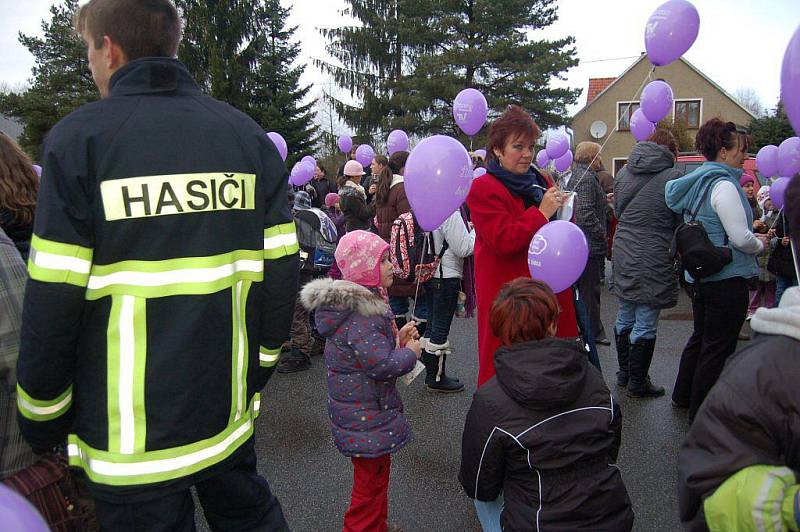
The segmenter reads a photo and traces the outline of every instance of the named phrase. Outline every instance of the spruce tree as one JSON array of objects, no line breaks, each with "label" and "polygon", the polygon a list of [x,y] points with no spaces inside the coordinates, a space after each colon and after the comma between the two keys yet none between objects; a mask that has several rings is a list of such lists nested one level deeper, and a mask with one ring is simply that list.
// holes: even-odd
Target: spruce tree
[{"label": "spruce tree", "polygon": [[349,8],[342,14],[354,16],[362,25],[322,31],[329,41],[328,52],[341,66],[330,63],[322,64],[341,87],[349,91],[358,100],[356,106],[338,102],[337,109],[346,123],[360,132],[366,130],[376,135],[384,135],[394,128],[404,129],[412,134],[458,133],[451,114],[453,99],[463,88],[474,87],[487,97],[492,114],[497,115],[511,102],[528,109],[541,127],[557,126],[567,122],[566,107],[576,101],[579,91],[552,87],[551,81],[577,63],[572,36],[552,41],[532,39],[532,33],[550,25],[558,18],[554,0],[441,0],[434,2],[419,0],[348,0]]},{"label": "spruce tree", "polygon": [[752,152],[758,151],[763,146],[771,144],[777,146],[786,139],[795,135],[794,131],[789,121],[782,103],[778,101],[778,104],[771,114],[758,118],[751,119],[748,129],[750,134],[754,141],[754,145],[751,149]]},{"label": "spruce tree", "polygon": [[29,88],[0,95],[0,113],[19,119],[24,128],[19,140],[20,144],[32,158],[38,159],[42,141],[51,128],[65,116],[84,104],[98,99],[99,95],[89,70],[85,43],[73,29],[72,20],[78,6],[77,0],[67,0],[50,8],[51,20],[42,22],[43,37],[28,36],[19,33],[19,42],[29,50],[35,61]]},{"label": "spruce tree", "polygon": [[286,28],[289,10],[282,7],[279,0],[176,0],[184,21],[184,37],[179,52],[179,57],[202,87],[211,95],[230,104],[250,116],[267,131],[276,131],[285,138],[289,151],[288,166],[310,151],[316,140],[316,130],[312,114],[313,101],[304,102],[311,87],[300,87],[298,82],[305,66],[292,66],[299,53],[299,47],[291,41],[296,28]]}]

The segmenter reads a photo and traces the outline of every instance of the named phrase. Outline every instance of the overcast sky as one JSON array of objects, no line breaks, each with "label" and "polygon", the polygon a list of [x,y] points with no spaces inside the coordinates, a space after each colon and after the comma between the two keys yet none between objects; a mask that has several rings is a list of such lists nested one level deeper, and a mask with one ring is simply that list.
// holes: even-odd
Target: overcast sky
[{"label": "overcast sky", "polygon": [[[794,30],[800,23],[800,0],[694,0],[701,22],[699,37],[685,57],[713,80],[732,94],[740,88],[753,88],[766,107],[774,107],[779,97],[780,66],[785,48]],[[574,35],[581,65],[568,71],[566,82],[555,81],[560,85],[584,89],[578,104],[569,111],[574,112],[585,104],[585,94],[589,77],[615,77],[625,70],[644,49],[644,28],[647,18],[663,0],[558,0],[560,21],[545,30],[535,33],[533,37],[554,39],[569,35]],[[47,18],[51,0],[0,0],[0,82],[14,86],[29,79],[33,58],[17,41],[17,33],[39,34],[41,20]],[[317,28],[335,26],[347,21],[338,14],[345,0],[282,0],[285,5],[294,5],[290,23],[298,26],[297,41],[303,45],[300,60],[310,63],[302,82],[311,84],[319,82],[323,75],[311,64],[311,58],[325,58],[324,41]]]}]

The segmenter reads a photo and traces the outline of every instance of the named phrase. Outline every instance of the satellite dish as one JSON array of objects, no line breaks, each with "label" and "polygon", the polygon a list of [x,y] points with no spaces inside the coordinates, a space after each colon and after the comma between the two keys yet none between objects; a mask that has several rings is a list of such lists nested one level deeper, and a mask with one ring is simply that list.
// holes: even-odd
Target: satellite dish
[{"label": "satellite dish", "polygon": [[599,139],[606,135],[608,129],[606,123],[601,120],[597,120],[591,124],[590,129],[590,133],[594,139]]}]

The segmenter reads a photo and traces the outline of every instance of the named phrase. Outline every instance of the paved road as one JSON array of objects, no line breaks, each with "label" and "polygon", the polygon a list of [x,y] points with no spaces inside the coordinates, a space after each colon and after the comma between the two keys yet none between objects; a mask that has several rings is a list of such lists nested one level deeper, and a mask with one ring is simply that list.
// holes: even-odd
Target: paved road
[{"label": "paved road", "polygon": [[[298,374],[274,376],[262,397],[262,414],[257,422],[257,445],[260,470],[268,479],[281,501],[291,527],[298,531],[341,530],[342,517],[349,501],[352,471],[350,461],[339,454],[331,441],[327,420],[324,362],[315,357],[312,370]],[[408,417],[416,435],[416,441],[395,455],[390,490],[390,524],[401,526],[406,531],[461,531],[480,530],[471,501],[464,494],[457,480],[462,428],[477,378],[477,338],[475,320],[455,319],[450,339],[455,353],[448,362],[450,372],[468,383],[466,393],[447,396],[426,393],[420,377],[409,387],[399,384]],[[672,408],[668,397],[652,400],[631,400],[612,386],[623,412],[623,440],[619,462],[636,514],[635,531],[680,531],[677,510],[675,461],[680,444],[688,429],[686,414]],[[660,323],[657,350],[651,372],[652,380],[671,391],[682,348],[691,332],[690,311],[685,297],[678,308],[670,310]],[[612,383],[616,366],[614,347],[601,347],[600,355],[606,381]],[[617,302],[604,289],[603,318],[607,330],[612,331]]]}]

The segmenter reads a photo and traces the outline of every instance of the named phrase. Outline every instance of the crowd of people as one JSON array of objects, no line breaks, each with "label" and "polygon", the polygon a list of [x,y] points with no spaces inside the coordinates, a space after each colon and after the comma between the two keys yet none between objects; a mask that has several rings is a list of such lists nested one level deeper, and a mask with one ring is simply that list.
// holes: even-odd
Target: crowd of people
[{"label": "crowd of people", "polygon": [[[42,176],[13,140],[0,134],[0,347],[2,440],[0,466],[5,484],[27,495],[46,519],[64,529],[189,530],[194,528],[192,486],[214,530],[288,530],[280,503],[258,471],[253,439],[261,391],[273,374],[307,371],[318,354],[326,367],[330,427],[335,447],[353,462],[353,488],[342,526],[347,531],[387,531],[391,456],[413,440],[396,382],[425,372],[424,387],[432,393],[462,393],[466,384],[446,371],[448,356],[471,357],[451,349],[450,330],[455,316],[477,317],[478,381],[463,430],[459,479],[485,530],[632,530],[632,504],[616,460],[622,441],[621,406],[601,374],[596,346],[612,344],[599,315],[603,282],[619,301],[613,336],[618,364],[615,384],[634,399],[662,397],[666,390],[649,379],[661,310],[677,305],[682,284],[690,294],[694,321],[672,392],[673,407],[687,410],[692,426],[678,460],[681,519],[689,530],[797,530],[800,523],[798,376],[800,372],[800,297],[796,248],[800,225],[800,176],[787,189],[784,209],[775,209],[766,183],[742,171],[751,140],[733,124],[714,117],[699,128],[694,143],[707,162],[684,176],[676,168],[677,140],[665,129],[638,143],[615,178],[603,169],[600,144],[579,142],[571,171],[561,176],[533,165],[540,130],[525,109],[511,105],[489,127],[485,154],[472,152],[473,165],[487,170],[474,180],[466,202],[433,231],[421,230],[405,191],[406,150],[374,157],[367,169],[356,158],[356,147],[334,176],[319,162],[308,185],[292,186],[278,151],[254,121],[204,94],[174,55],[181,37],[179,15],[170,1],[91,0],[80,8],[75,27],[86,42],[91,72],[103,98],[66,117],[49,133],[42,150]],[[574,221],[587,237],[589,261],[576,285],[558,293],[529,274],[526,252],[535,233],[574,204]],[[726,260],[713,274],[684,272],[678,259],[688,257],[676,234],[700,221],[710,247]],[[746,319],[756,335],[747,347],[735,353]]]}]

